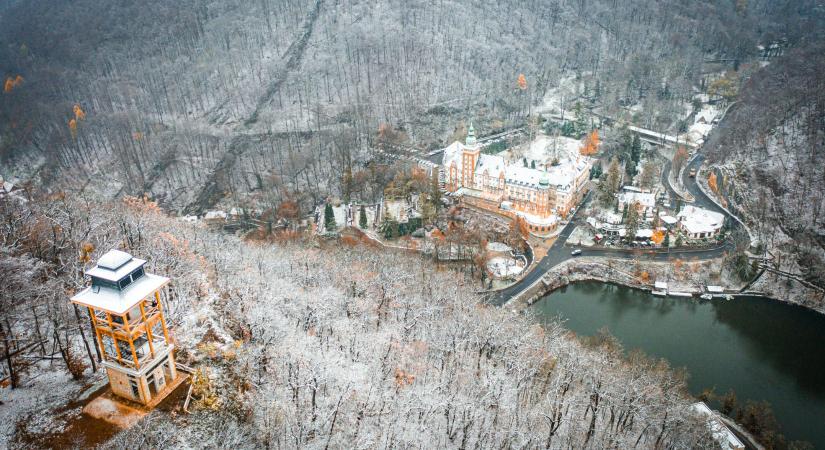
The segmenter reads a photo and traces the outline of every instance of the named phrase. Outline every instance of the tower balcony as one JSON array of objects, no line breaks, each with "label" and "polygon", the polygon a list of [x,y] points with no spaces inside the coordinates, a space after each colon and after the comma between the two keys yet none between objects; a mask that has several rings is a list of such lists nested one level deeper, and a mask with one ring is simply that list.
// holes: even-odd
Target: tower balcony
[{"label": "tower balcony", "polygon": [[142,338],[134,342],[134,352],[128,342],[119,341],[117,350],[111,342],[105,342],[104,346],[107,366],[114,368],[123,368],[136,374],[152,364],[155,360],[162,358],[169,354],[175,346],[160,339],[155,339],[151,341]]},{"label": "tower balcony", "polygon": [[[145,302],[128,313],[123,315],[112,315],[105,311],[97,310],[94,311],[94,317],[97,329],[101,332],[107,334],[113,334],[120,339],[128,340],[132,340],[152,329],[157,322],[161,320],[162,312],[156,303]],[[139,311],[142,305],[143,312]]]}]

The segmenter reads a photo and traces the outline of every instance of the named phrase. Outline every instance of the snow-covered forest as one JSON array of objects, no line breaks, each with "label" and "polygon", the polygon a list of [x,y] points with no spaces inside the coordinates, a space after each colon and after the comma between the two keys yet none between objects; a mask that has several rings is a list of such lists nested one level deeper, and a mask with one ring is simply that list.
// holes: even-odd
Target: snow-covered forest
[{"label": "snow-covered forest", "polygon": [[[628,351],[606,330],[592,337],[575,336],[560,319],[548,321],[487,302],[488,244],[498,245],[501,293],[538,274],[525,290],[545,288],[540,274],[567,260],[572,274],[583,249],[564,248],[568,223],[586,229],[587,192],[598,191],[609,214],[634,220],[625,246],[606,249],[604,258],[629,254],[680,270],[682,254],[690,267],[743,266],[742,292],[765,295],[825,311],[825,14],[821,0],[209,0],[0,0],[0,413],[0,448],[94,447],[129,448],[719,448],[707,421],[696,415],[685,371],[637,351]],[[149,411],[137,427],[89,426],[83,407],[106,378],[94,314],[68,301],[88,284],[87,272],[109,249],[120,249],[146,261],[146,271],[172,279],[162,298],[176,360],[190,376],[185,408]],[[526,170],[559,165],[547,151],[562,140],[573,159],[592,157],[568,187],[570,205],[537,235],[496,196],[491,211],[466,206],[419,163],[428,152],[471,138],[477,155],[504,154]],[[665,204],[676,213],[691,194],[682,181],[690,178],[729,210],[691,250],[662,225]],[[747,428],[769,448],[788,448],[767,405],[743,399]],[[669,239],[661,248],[637,241],[638,202],[612,206],[624,187],[650,196],[650,234]],[[636,287],[655,286],[651,273],[639,271]],[[414,215],[418,225],[399,233],[400,218]],[[691,129],[708,132],[685,147]],[[537,189],[549,189],[549,179],[536,177]],[[753,246],[737,242],[752,230]],[[209,224],[207,210],[224,220]]]},{"label": "snow-covered forest", "polygon": [[[2,308],[3,336],[27,351],[8,359],[16,372],[15,398],[2,409],[2,442],[14,446],[45,445],[26,440],[63,427],[76,416],[61,405],[82,389],[95,359],[90,336],[66,300],[66,294],[78,288],[83,261],[114,245],[150,260],[150,271],[168,274],[176,281],[167,301],[180,361],[204,373],[195,390],[192,415],[176,417],[160,412],[149,415],[141,425],[114,437],[111,447],[201,447],[209,441],[220,447],[501,447],[656,447],[695,448],[712,444],[706,426],[690,414],[683,376],[666,365],[634,352],[627,356],[611,337],[598,337],[581,344],[557,323],[542,327],[510,311],[479,305],[479,300],[452,271],[438,271],[406,254],[377,253],[361,246],[314,248],[298,243],[247,242],[169,218],[152,203],[136,199],[100,205],[79,199],[36,198],[24,203],[3,201],[3,251]],[[57,340],[68,357],[63,363],[39,358],[43,339],[49,348]],[[72,373],[73,377],[53,386],[53,373]],[[34,317],[49,317],[51,321],[33,326]]]},{"label": "snow-covered forest", "polygon": [[[594,1],[466,2],[390,1],[194,1],[104,2],[82,0],[73,2],[7,1],[0,8],[0,74],[19,82],[3,95],[1,155],[48,184],[58,172],[109,196],[147,193],[168,209],[202,212],[221,200],[272,207],[289,198],[308,208],[327,195],[339,195],[348,172],[376,185],[380,176],[364,169],[382,123],[400,131],[398,138],[420,146],[442,144],[460,122],[474,117],[485,122],[486,131],[522,125],[534,105],[564,77],[575,76],[582,81],[566,109],[581,101],[615,117],[634,115],[638,122],[659,130],[673,127],[700,85],[722,64],[739,64],[758,54],[757,44],[783,38],[796,45],[818,15],[816,1],[651,1],[636,2]],[[526,89],[517,88],[518,75],[525,74]],[[82,119],[73,112],[75,104],[83,111]]]},{"label": "snow-covered forest", "polygon": [[[770,252],[772,269],[794,274],[804,284],[796,288],[809,287],[808,292],[794,292],[795,301],[821,310],[825,305],[825,243],[822,238],[825,233],[825,95],[825,60],[821,57],[825,49],[819,44],[807,48],[794,50],[779,61],[756,73],[743,87],[737,103],[733,105],[726,121],[707,147],[715,163],[720,165],[719,189],[732,206],[749,221],[760,240]],[[789,280],[787,288],[793,291],[794,283]],[[777,281],[776,277],[768,273],[767,279]]]}]

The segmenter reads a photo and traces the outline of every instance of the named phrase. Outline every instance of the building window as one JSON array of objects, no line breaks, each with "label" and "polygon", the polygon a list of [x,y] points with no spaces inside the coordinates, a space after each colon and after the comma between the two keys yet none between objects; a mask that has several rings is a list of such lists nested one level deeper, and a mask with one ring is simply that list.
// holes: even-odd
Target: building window
[{"label": "building window", "polygon": [[135,378],[131,377],[129,377],[129,381],[131,388],[133,397],[136,399],[140,399],[140,395],[137,382]]},{"label": "building window", "polygon": [[95,277],[92,277],[92,286],[95,287],[105,287],[114,289],[118,289],[118,284],[114,282],[107,280]]},{"label": "building window", "polygon": [[133,282],[139,279],[144,276],[145,272],[143,266],[141,266],[131,274],[131,277]]},{"label": "building window", "polygon": [[121,279],[118,283],[118,285],[121,290],[123,289],[132,283],[132,279],[128,276]]}]

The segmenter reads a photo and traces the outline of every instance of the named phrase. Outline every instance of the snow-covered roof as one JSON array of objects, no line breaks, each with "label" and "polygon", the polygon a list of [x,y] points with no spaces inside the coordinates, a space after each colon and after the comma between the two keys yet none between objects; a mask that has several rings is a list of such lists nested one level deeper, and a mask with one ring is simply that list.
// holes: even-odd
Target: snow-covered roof
[{"label": "snow-covered roof", "polygon": [[660,214],[660,218],[665,224],[670,225],[676,224],[679,220],[677,218],[666,214]]},{"label": "snow-covered roof", "polygon": [[204,219],[208,220],[215,219],[225,219],[227,216],[226,212],[218,210],[216,211],[209,211],[205,213]]},{"label": "snow-covered roof", "polygon": [[663,281],[657,281],[654,283],[654,287],[658,290],[667,290],[668,286],[668,283]]},{"label": "snow-covered roof", "polygon": [[707,285],[706,288],[708,292],[713,293],[720,293],[724,292],[724,288],[723,286],[711,285]]},{"label": "snow-covered roof", "polygon": [[72,302],[95,309],[105,311],[117,315],[123,315],[142,300],[169,283],[169,278],[147,273],[122,290],[101,286],[96,286],[87,288],[71,298]]},{"label": "snow-covered roof", "polygon": [[630,191],[626,191],[619,194],[619,201],[623,204],[631,204],[637,201],[643,208],[651,208],[655,206],[655,195],[651,193],[634,192]]},{"label": "snow-covered roof", "polygon": [[145,298],[168,283],[168,278],[145,273],[142,268],[146,261],[119,250],[111,250],[101,257],[95,267],[86,271],[86,275],[92,277],[92,285],[73,297],[72,302],[96,309],[103,310],[116,315],[121,315]]},{"label": "snow-covered roof", "polygon": [[100,258],[96,266],[86,271],[86,275],[109,281],[116,282],[120,280],[144,264],[145,260],[134,258],[128,253],[117,250],[111,250]]},{"label": "snow-covered roof", "polygon": [[653,229],[640,229],[636,231],[636,237],[639,238],[644,238],[648,239],[652,237],[653,233]]},{"label": "snow-covered roof", "polygon": [[573,160],[564,160],[557,165],[548,167],[547,170],[550,182],[557,190],[563,191],[567,191],[571,190],[576,178],[580,173],[583,168]]},{"label": "snow-covered roof", "polygon": [[686,231],[691,234],[706,233],[713,233],[721,229],[724,222],[724,215],[720,213],[696,207],[692,205],[687,205],[679,212],[678,217]]},{"label": "snow-covered roof", "polygon": [[452,164],[450,163],[455,163],[457,167],[461,167],[461,156],[465,145],[458,141],[455,141],[447,147],[444,150],[442,158],[442,166],[447,168]]},{"label": "snow-covered roof", "polygon": [[622,223],[622,215],[609,211],[605,211],[599,217],[602,221],[610,224],[617,225]]},{"label": "snow-covered roof", "polygon": [[537,169],[533,169],[525,167],[521,167],[515,164],[511,164],[506,168],[505,177],[507,183],[518,186],[524,186],[534,188],[538,188],[541,180],[546,173]]},{"label": "snow-covered roof", "polygon": [[474,172],[478,175],[483,174],[486,170],[490,177],[498,177],[501,172],[505,170],[506,165],[503,157],[494,155],[481,154]]}]

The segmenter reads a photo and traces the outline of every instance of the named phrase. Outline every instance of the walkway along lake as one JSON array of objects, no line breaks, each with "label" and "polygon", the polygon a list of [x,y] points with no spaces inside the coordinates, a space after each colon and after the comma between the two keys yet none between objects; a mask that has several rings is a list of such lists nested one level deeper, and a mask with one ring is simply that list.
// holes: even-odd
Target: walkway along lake
[{"label": "walkway along lake", "polygon": [[819,449],[825,449],[825,316],[803,308],[764,298],[754,297],[706,301],[696,299],[655,297],[646,292],[619,286],[594,282],[582,282],[560,289],[546,296],[532,306],[539,319],[544,320],[559,316],[566,320],[566,327],[579,335],[590,336],[605,326],[628,350],[638,348],[650,355],[668,360],[673,367],[686,367],[690,375],[688,383],[691,392],[697,396],[703,389],[713,387],[720,396],[733,388],[741,405],[747,400],[769,401],[782,431],[788,440],[806,440]]}]

